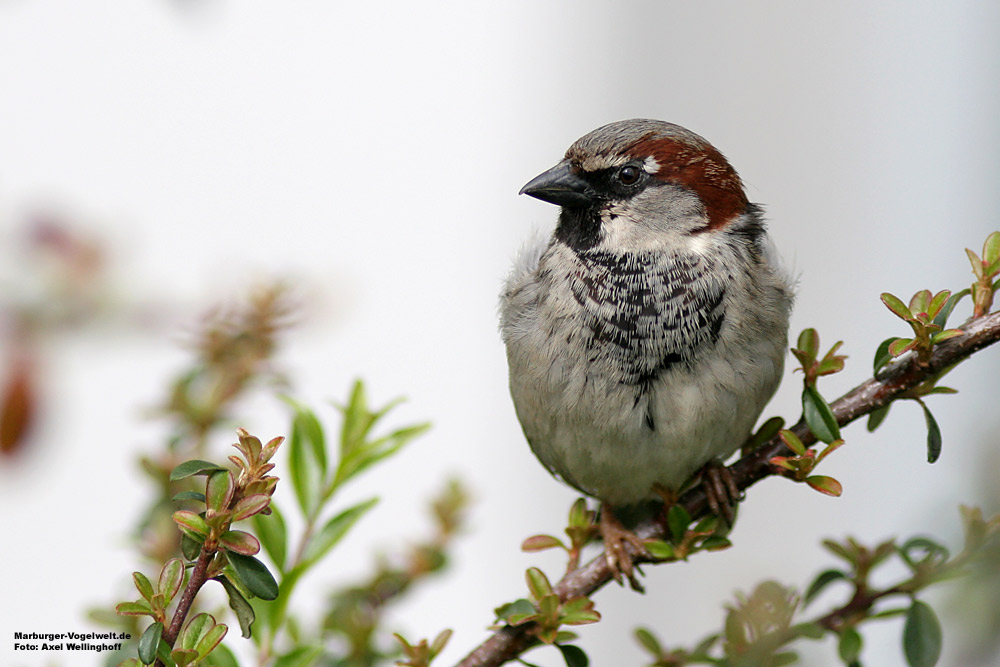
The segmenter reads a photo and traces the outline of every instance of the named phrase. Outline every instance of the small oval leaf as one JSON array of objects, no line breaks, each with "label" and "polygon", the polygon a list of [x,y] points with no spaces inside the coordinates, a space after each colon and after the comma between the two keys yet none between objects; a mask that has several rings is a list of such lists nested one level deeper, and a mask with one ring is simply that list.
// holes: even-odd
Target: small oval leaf
[{"label": "small oval leaf", "polygon": [[812,488],[824,494],[835,497],[839,497],[842,493],[842,486],[839,481],[831,477],[819,475],[814,475],[806,478],[806,483]]},{"label": "small oval leaf", "polygon": [[157,650],[163,630],[163,624],[160,622],[155,622],[148,627],[143,633],[138,642],[138,655],[143,664],[151,664],[156,660]]},{"label": "small oval leaf", "polygon": [[803,606],[807,605],[823,590],[830,584],[836,581],[847,579],[847,575],[842,571],[830,569],[820,573],[809,586],[803,598]]},{"label": "small oval leaf", "polygon": [[532,597],[537,601],[540,601],[552,593],[551,585],[545,574],[539,569],[535,567],[527,568],[525,575],[527,584]]},{"label": "small oval leaf", "polygon": [[910,667],[935,667],[940,656],[942,645],[942,632],[940,624],[933,610],[925,603],[915,599],[907,613],[903,633],[903,647],[907,662]]},{"label": "small oval leaf", "polygon": [[928,431],[927,442],[927,458],[929,463],[935,463],[940,456],[942,447],[942,439],[940,429],[935,419],[927,407],[921,402]]},{"label": "small oval leaf", "polygon": [[178,558],[173,558],[166,562],[160,572],[158,583],[158,592],[164,596],[165,605],[169,605],[180,589],[183,584],[185,572],[184,563]]},{"label": "small oval leaf", "polygon": [[245,638],[250,638],[252,633],[252,625],[255,620],[255,613],[252,606],[246,599],[235,585],[225,576],[216,578],[226,591],[229,601],[229,605],[236,615],[241,628],[241,635]]},{"label": "small oval leaf", "polygon": [[220,546],[231,552],[235,552],[243,555],[250,556],[257,554],[260,550],[260,543],[254,536],[246,532],[237,530],[232,530],[224,533],[219,539]]},{"label": "small oval leaf", "polygon": [[249,591],[258,597],[267,600],[274,600],[278,594],[278,585],[265,565],[253,556],[247,556],[232,552],[228,552],[227,557],[242,582]]},{"label": "small oval leaf", "polygon": [[880,297],[882,301],[889,309],[892,312],[902,319],[907,320],[913,319],[913,316],[909,308],[897,297],[887,292],[886,293],[882,293]]},{"label": "small oval leaf", "polygon": [[235,480],[232,474],[227,470],[220,470],[210,474],[206,483],[206,491],[205,495],[207,508],[218,512],[222,512],[228,509],[229,504],[233,497],[235,490]]},{"label": "small oval leaf", "polygon": [[189,460],[180,464],[174,468],[170,475],[170,480],[175,481],[196,475],[207,475],[217,471],[224,471],[227,469],[212,462],[200,460]]},{"label": "small oval leaf", "polygon": [[840,637],[838,644],[838,652],[840,657],[845,663],[850,664],[856,662],[859,658],[862,646],[862,637],[855,628],[851,627],[844,630]]},{"label": "small oval leaf", "polygon": [[870,432],[874,432],[882,423],[888,415],[891,405],[891,403],[876,409],[869,414],[867,422],[867,430]]},{"label": "small oval leaf", "polygon": [[873,374],[875,375],[894,357],[889,351],[890,345],[896,341],[899,337],[891,337],[884,340],[878,347],[875,354],[873,364]]},{"label": "small oval leaf", "polygon": [[585,652],[576,645],[571,645],[555,644],[560,651],[567,667],[589,667],[589,659]]},{"label": "small oval leaf", "polygon": [[820,440],[828,444],[840,439],[840,432],[836,419],[827,403],[814,387],[806,386],[802,393],[803,414],[806,422],[813,434]]},{"label": "small oval leaf", "polygon": [[142,598],[148,601],[152,598],[154,593],[152,585],[148,578],[143,574],[141,572],[135,571],[132,575],[134,583]]},{"label": "small oval leaf", "polygon": [[560,539],[550,535],[534,535],[524,540],[521,545],[521,550],[527,552],[534,552],[541,551],[553,548],[565,548]]},{"label": "small oval leaf", "polygon": [[242,498],[236,505],[233,510],[232,521],[240,521],[260,513],[270,504],[270,496],[263,494],[254,494]]}]

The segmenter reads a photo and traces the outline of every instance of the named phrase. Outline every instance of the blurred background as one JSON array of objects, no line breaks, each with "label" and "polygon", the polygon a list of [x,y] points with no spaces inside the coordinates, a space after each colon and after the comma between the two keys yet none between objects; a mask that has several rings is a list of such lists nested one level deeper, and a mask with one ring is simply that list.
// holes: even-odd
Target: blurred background
[{"label": "blurred background", "polygon": [[[848,369],[819,385],[831,399],[867,378],[877,343],[907,330],[878,300],[882,290],[907,298],[921,288],[960,290],[972,280],[963,248],[979,250],[988,232],[1000,228],[1000,4],[993,2],[702,3],[698,2],[282,3],[193,0],[82,3],[50,0],[1,0],[0,5],[0,361],[5,389],[23,400],[24,431],[0,460],[0,517],[5,604],[0,605],[0,664],[98,664],[98,655],[13,653],[13,632],[99,631],[85,610],[136,597],[127,573],[151,567],[137,558],[129,535],[152,492],[136,463],[170,437],[170,425],[154,414],[169,398],[170,382],[191,363],[191,340],[211,307],[238,301],[255,285],[284,280],[297,307],[274,355],[288,394],[311,406],[332,430],[354,377],[364,377],[375,404],[407,396],[389,420],[398,425],[430,419],[433,430],[345,492],[344,505],[378,493],[383,499],[292,603],[307,623],[328,588],[371,573],[373,553],[402,547],[428,529],[424,505],[450,474],[462,478],[474,501],[447,574],[419,585],[388,623],[412,640],[456,631],[439,664],[453,664],[486,637],[494,606],[524,595],[523,570],[537,564],[556,579],[565,564],[560,554],[521,554],[518,544],[531,533],[560,533],[575,494],[545,473],[523,440],[506,388],[506,363],[496,324],[497,294],[516,250],[536,230],[551,230],[555,208],[515,194],[524,182],[555,163],[572,140],[606,122],[633,117],[669,119],[703,135],[727,155],[767,213],[775,243],[800,280],[791,334],[816,326],[826,347],[843,339]],[[988,349],[948,377],[961,394],[929,398],[945,439],[941,460],[926,464],[924,420],[916,404],[898,405],[874,436],[857,423],[844,431],[848,444],[823,466],[846,487],[838,500],[771,478],[748,493],[730,550],[647,571],[644,597],[611,585],[594,596],[604,621],[579,630],[593,665],[645,665],[633,628],[648,625],[667,644],[688,646],[721,627],[725,603],[768,577],[799,588],[834,562],[819,540],[851,534],[867,542],[925,532],[960,547],[959,503],[979,504],[996,513],[998,350]],[[234,423],[208,444],[214,459],[227,455],[236,424],[264,438],[288,434],[288,410],[264,391],[238,405]],[[946,622],[944,664],[977,664],[961,652],[971,622],[956,613],[954,584],[930,595]],[[865,629],[865,664],[903,664],[897,619]],[[786,382],[764,414],[798,419],[800,382],[789,361]],[[804,665],[839,665],[832,642],[803,647]],[[563,664],[550,648],[529,655],[540,666]],[[291,506],[291,493],[279,485],[278,502]]]}]

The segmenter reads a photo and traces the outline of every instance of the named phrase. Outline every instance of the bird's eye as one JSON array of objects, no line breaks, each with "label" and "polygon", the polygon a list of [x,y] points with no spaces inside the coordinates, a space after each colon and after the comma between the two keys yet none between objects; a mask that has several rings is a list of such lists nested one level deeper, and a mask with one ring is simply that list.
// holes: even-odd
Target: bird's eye
[{"label": "bird's eye", "polygon": [[626,165],[619,170],[617,176],[619,181],[624,185],[628,186],[633,185],[638,182],[641,174],[640,170],[638,167],[631,165]]}]

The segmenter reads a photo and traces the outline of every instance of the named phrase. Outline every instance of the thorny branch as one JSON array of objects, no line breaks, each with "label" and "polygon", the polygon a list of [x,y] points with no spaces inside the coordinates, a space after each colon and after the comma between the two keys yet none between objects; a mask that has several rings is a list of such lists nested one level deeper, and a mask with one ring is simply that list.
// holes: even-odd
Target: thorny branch
[{"label": "thorny branch", "polygon": [[[911,352],[883,369],[879,374],[856,387],[829,405],[839,425],[843,426],[890,403],[901,394],[969,357],[976,352],[1000,340],[1000,311],[972,320],[962,327],[964,334],[935,345],[930,359],[923,363]],[[461,661],[457,667],[493,667],[501,665],[519,655],[534,642],[533,625],[529,623],[515,627],[506,626],[497,631]],[[777,436],[728,467],[740,491],[775,473],[768,462],[773,457],[791,453]],[[601,554],[583,566],[569,573],[555,585],[554,590],[562,601],[581,596],[588,596],[609,582],[612,577],[606,558]],[[706,514],[708,507],[703,488],[699,485],[683,495],[678,501],[694,520]],[[665,527],[653,521],[638,526],[636,532],[642,539],[663,539],[666,535]],[[817,440],[801,419],[791,430],[808,446]],[[636,553],[636,562],[642,561]]]}]

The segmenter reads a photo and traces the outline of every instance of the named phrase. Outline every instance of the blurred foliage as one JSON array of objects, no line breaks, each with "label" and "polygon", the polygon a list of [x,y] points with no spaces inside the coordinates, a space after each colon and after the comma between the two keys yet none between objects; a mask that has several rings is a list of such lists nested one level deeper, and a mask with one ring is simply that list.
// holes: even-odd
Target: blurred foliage
[{"label": "blurred foliage", "polygon": [[3,367],[0,371],[0,457],[14,455],[25,446],[36,423],[44,413],[42,390],[42,372],[49,342],[54,337],[77,330],[108,311],[107,265],[104,250],[100,241],[75,229],[71,222],[51,213],[38,213],[28,217],[6,249],[8,257],[0,258],[0,349],[3,353]]},{"label": "blurred foliage", "polygon": [[[941,654],[942,631],[934,610],[916,595],[932,585],[983,568],[991,570],[993,578],[998,578],[997,552],[1000,548],[1000,514],[986,521],[978,508],[960,508],[965,537],[962,551],[952,557],[945,546],[927,537],[915,537],[905,541],[891,540],[868,547],[851,538],[839,542],[827,539],[823,545],[841,561],[839,566],[820,572],[802,594],[771,580],[758,585],[750,595],[737,595],[736,603],[728,607],[723,631],[705,638],[690,649],[666,649],[648,627],[636,630],[637,641],[653,656],[651,667],[680,667],[684,665],[715,665],[721,667],[768,667],[798,663],[798,655],[790,645],[801,639],[817,640],[832,634],[838,641],[838,655],[846,666],[862,665],[863,641],[861,630],[868,622],[903,617],[901,650],[907,665],[915,667],[935,666]],[[804,609],[831,586],[847,587],[844,603],[818,616],[800,621]],[[889,586],[875,586],[875,572],[894,560],[904,565],[908,576]]]}]

